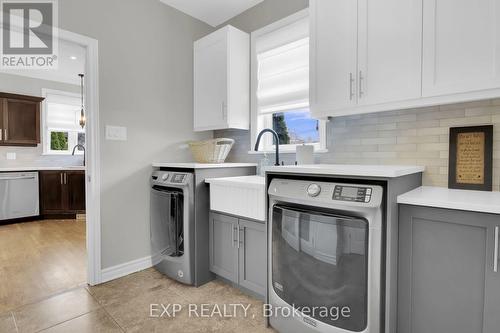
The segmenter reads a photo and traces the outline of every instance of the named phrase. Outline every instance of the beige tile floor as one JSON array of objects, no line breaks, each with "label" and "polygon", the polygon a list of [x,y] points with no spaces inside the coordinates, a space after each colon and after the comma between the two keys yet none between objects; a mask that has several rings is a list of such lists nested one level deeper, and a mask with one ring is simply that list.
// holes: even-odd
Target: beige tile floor
[{"label": "beige tile floor", "polygon": [[[0,332],[69,332],[73,333],[100,332],[194,332],[250,332],[255,333],[276,332],[265,327],[265,322],[262,316],[262,302],[248,296],[236,289],[220,281],[213,281],[198,288],[183,285],[164,276],[153,269],[148,269],[98,286],[77,288],[28,305],[0,314]],[[238,303],[250,307],[245,317],[242,309],[236,311],[236,316],[230,317],[215,316],[208,318],[189,316],[188,305],[197,306],[197,313],[201,315],[201,305],[205,304],[211,310],[217,304],[221,310],[223,306]],[[150,304],[179,304],[182,308],[175,317],[165,315],[159,318],[150,317]],[[163,312],[160,305],[160,311],[155,314]]]}]

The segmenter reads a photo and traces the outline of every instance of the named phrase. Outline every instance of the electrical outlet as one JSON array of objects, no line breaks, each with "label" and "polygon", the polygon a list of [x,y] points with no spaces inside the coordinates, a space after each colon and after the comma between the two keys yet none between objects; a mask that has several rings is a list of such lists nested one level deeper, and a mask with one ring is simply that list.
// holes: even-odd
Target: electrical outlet
[{"label": "electrical outlet", "polygon": [[113,126],[106,125],[106,140],[125,141],[127,140],[127,127]]}]

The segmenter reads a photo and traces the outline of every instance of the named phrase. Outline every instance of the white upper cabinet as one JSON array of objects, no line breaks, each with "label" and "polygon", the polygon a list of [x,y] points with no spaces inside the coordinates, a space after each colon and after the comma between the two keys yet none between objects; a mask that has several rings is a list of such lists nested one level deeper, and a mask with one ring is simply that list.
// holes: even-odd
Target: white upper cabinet
[{"label": "white upper cabinet", "polygon": [[357,0],[317,0],[310,2],[310,96],[310,105],[312,114],[355,106],[357,99],[356,89],[357,61]]},{"label": "white upper cabinet", "polygon": [[358,113],[360,108],[421,97],[421,91],[422,4],[422,0],[380,0],[376,1],[364,0],[311,0],[311,86],[312,112],[315,117],[322,117]]},{"label": "white upper cabinet", "polygon": [[233,128],[249,129],[249,35],[231,26],[227,26],[199,40],[194,43],[194,131],[201,131]]},{"label": "white upper cabinet", "polygon": [[311,53],[310,90],[312,115],[317,118],[430,106],[500,97],[500,0],[311,0]]},{"label": "white upper cabinet", "polygon": [[423,49],[423,97],[463,93],[500,87],[500,0],[424,0]]},{"label": "white upper cabinet", "polygon": [[421,94],[421,59],[422,31],[422,0],[358,0],[358,74],[357,78],[358,88],[358,105],[370,105],[419,98]]}]

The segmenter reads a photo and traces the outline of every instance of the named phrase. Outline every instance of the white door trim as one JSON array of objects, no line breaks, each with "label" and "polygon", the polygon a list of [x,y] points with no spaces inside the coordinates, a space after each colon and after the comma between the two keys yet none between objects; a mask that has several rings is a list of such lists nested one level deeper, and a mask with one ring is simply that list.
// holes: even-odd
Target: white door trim
[{"label": "white door trim", "polygon": [[85,86],[86,118],[87,122],[86,135],[86,231],[87,253],[87,284],[94,285],[101,283],[101,234],[100,211],[100,149],[99,110],[98,41],[92,38],[64,30],[59,29],[59,39],[65,40],[83,46],[86,50]]}]

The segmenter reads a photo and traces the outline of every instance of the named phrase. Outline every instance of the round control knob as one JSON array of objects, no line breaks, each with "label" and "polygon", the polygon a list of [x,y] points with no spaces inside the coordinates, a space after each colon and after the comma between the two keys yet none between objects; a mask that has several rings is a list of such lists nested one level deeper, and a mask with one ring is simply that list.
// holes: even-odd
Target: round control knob
[{"label": "round control knob", "polygon": [[161,181],[166,181],[168,179],[169,175],[170,174],[163,174],[161,178],[163,180]]},{"label": "round control knob", "polygon": [[315,183],[308,185],[307,191],[308,195],[312,197],[315,197],[319,195],[321,191],[321,187],[317,184],[313,184]]}]

